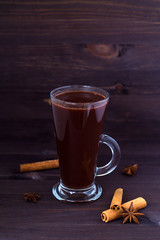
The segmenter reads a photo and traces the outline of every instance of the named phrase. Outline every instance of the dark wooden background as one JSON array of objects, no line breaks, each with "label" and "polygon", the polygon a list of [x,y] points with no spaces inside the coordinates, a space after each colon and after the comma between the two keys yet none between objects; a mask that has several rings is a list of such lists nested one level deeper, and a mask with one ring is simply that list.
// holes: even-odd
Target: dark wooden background
[{"label": "dark wooden background", "polygon": [[[95,1],[69,1],[65,0],[53,1],[31,1],[11,1],[0,1],[0,165],[0,240],[20,240],[81,239],[102,239],[123,240],[142,239],[147,240],[151,239],[160,240],[160,83],[160,1],[156,0]],[[109,91],[111,97],[105,121],[104,132],[112,136],[119,142],[122,153],[121,161],[118,167],[112,174],[96,179],[103,186],[103,195],[97,202],[83,204],[73,204],[61,203],[54,198],[51,193],[52,186],[59,180],[59,169],[20,174],[18,164],[56,158],[57,154],[53,129],[52,111],[48,101],[50,91],[56,87],[71,84],[84,84],[98,86]],[[146,215],[140,220],[142,224],[122,224],[122,219],[105,224],[100,217],[101,212],[109,207],[113,192],[118,187],[122,187],[124,191],[123,202],[142,196],[148,201],[148,207],[140,211]],[[128,177],[121,174],[121,171],[126,165],[139,164],[138,174],[133,177]],[[24,202],[23,193],[35,191],[41,195],[41,200],[36,204]],[[117,83],[123,84],[124,88],[121,92],[115,87]],[[101,158],[103,162],[106,158],[102,148]]]}]

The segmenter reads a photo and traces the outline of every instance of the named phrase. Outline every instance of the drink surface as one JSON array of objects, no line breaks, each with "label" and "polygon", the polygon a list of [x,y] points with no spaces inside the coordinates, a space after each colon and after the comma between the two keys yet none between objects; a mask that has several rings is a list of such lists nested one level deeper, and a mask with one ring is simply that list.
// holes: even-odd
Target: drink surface
[{"label": "drink surface", "polygon": [[103,102],[99,105],[95,107],[96,102],[105,99],[103,95],[93,92],[74,91],[72,92],[65,92],[57,95],[56,98],[69,102],[80,103],[90,103],[84,108],[76,108],[76,104],[73,108],[67,108],[64,104],[60,105],[52,102],[54,123],[55,128],[57,148],[60,165],[61,177],[63,184],[67,187],[75,189],[82,189],[90,186],[93,182],[95,175],[96,168],[97,164],[97,159],[99,142],[102,132],[107,102]]},{"label": "drink surface", "polygon": [[81,91],[69,91],[67,92],[58,94],[56,97],[57,98],[64,101],[68,102],[77,103],[85,103],[101,101],[102,100],[106,98],[102,95],[95,92],[89,92],[85,91],[87,92]]}]

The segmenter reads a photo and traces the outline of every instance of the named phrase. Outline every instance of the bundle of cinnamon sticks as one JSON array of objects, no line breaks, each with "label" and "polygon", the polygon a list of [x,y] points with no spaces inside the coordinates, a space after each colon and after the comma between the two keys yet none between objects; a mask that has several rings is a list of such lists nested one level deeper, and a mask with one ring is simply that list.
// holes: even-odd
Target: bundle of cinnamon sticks
[{"label": "bundle of cinnamon sticks", "polygon": [[106,223],[116,219],[120,218],[122,213],[123,213],[123,208],[129,209],[131,202],[133,202],[133,205],[135,210],[139,210],[146,207],[147,205],[147,203],[145,199],[141,197],[139,197],[137,198],[122,204],[123,190],[122,188],[118,188],[114,193],[110,206],[110,209],[108,209],[104,211],[101,213],[101,217],[102,221],[106,222]]}]

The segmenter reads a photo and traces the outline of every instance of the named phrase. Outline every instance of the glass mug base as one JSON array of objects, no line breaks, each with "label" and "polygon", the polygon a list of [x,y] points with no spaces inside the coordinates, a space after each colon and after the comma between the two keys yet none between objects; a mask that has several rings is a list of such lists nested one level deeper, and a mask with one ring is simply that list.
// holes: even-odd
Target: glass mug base
[{"label": "glass mug base", "polygon": [[64,186],[62,182],[60,182],[53,186],[52,191],[53,195],[59,200],[67,202],[89,202],[97,200],[101,195],[102,193],[102,189],[100,185],[94,182],[90,187],[83,189],[71,189]]}]

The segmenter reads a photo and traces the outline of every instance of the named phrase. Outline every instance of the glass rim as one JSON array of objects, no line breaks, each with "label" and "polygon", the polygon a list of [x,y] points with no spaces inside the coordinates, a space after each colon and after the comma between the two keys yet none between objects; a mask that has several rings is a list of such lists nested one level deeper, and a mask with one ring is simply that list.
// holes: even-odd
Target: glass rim
[{"label": "glass rim", "polygon": [[[104,103],[109,100],[109,93],[105,90],[101,88],[93,86],[87,85],[68,85],[60,87],[53,89],[50,93],[51,102],[52,100],[56,103],[63,104],[69,105],[73,107],[82,107],[97,103],[98,105]],[[91,92],[95,92],[100,94],[104,96],[105,97],[104,99],[93,102],[82,102],[84,103],[71,102],[63,100],[56,98],[57,95],[61,93],[69,91],[75,91],[80,90],[78,91],[84,90],[84,92],[86,91]]]}]

